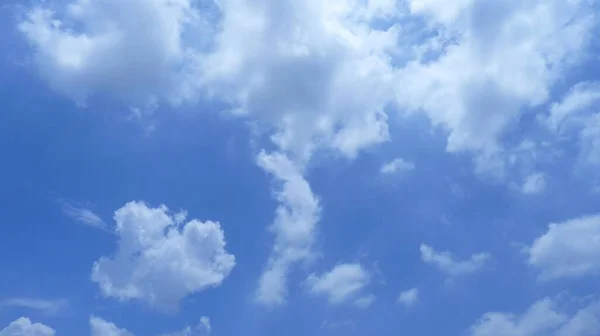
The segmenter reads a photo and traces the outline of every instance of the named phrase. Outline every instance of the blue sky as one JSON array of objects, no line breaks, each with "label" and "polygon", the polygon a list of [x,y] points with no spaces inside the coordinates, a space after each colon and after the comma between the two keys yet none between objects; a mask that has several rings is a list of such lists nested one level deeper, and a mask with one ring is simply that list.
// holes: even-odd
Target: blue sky
[{"label": "blue sky", "polygon": [[599,4],[592,0],[454,0],[270,1],[260,0],[54,0],[21,2],[10,0],[0,7],[0,126],[2,221],[0,240],[0,336],[90,335],[94,336],[317,335],[600,336],[600,119]]}]

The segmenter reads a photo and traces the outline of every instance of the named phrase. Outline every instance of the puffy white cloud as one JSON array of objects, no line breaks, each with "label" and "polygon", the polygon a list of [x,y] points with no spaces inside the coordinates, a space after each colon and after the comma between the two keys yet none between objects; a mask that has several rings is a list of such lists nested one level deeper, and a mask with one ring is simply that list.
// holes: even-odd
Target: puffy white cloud
[{"label": "puffy white cloud", "polygon": [[91,316],[89,321],[91,329],[91,336],[133,336],[135,335],[124,329],[118,327],[113,323],[106,321],[103,319],[95,316]]},{"label": "puffy white cloud", "polygon": [[341,264],[336,266],[330,271],[321,275],[312,274],[306,279],[306,284],[310,293],[314,294],[327,296],[329,303],[334,304],[338,304],[343,302],[358,295],[362,290],[370,281],[370,274],[363,268],[361,264],[354,263],[352,264]]},{"label": "puffy white cloud", "polygon": [[222,16],[222,29],[216,36],[216,49],[209,55],[205,64],[204,84],[216,94],[236,105],[241,113],[252,113],[274,126],[277,132],[272,139],[283,150],[294,155],[294,160],[305,161],[316,148],[333,148],[352,158],[362,148],[388,139],[387,117],[383,110],[394,98],[394,73],[387,50],[395,46],[398,30],[395,26],[387,30],[375,30],[370,23],[373,18],[397,15],[393,1],[329,1],[303,0],[291,2],[272,2],[266,1],[251,3],[238,0],[219,1]]},{"label": "puffy white cloud", "polygon": [[537,194],[543,192],[546,186],[546,179],[544,173],[535,173],[528,175],[522,186],[522,192],[529,195],[533,194]]},{"label": "puffy white cloud", "polygon": [[537,238],[527,250],[528,254],[528,263],[541,271],[540,276],[543,280],[562,277],[576,277],[600,274],[600,215],[593,215],[576,218],[559,223],[550,224],[547,232]]},{"label": "puffy white cloud", "polygon": [[277,189],[276,194],[279,205],[276,210],[275,219],[270,229],[275,236],[275,240],[268,266],[260,278],[257,293],[257,301],[266,305],[275,305],[284,303],[287,290],[287,276],[289,267],[298,262],[310,259],[313,254],[314,232],[319,219],[320,209],[319,203],[298,167],[283,154],[261,152],[257,158],[258,165],[274,177],[280,185]]},{"label": "puffy white cloud", "polygon": [[115,212],[116,232],[119,238],[117,251],[113,257],[102,257],[93,265],[92,280],[98,284],[104,296],[117,298],[122,301],[136,299],[164,309],[176,309],[180,300],[187,295],[202,291],[208,287],[220,285],[235,265],[235,257],[226,251],[224,235],[219,223],[209,221],[204,222],[194,219],[184,223],[185,217],[172,215],[164,205],[156,208],[151,208],[140,202],[130,202]]},{"label": "puffy white cloud", "polygon": [[185,79],[194,63],[195,56],[188,43],[182,41],[185,30],[197,23],[198,14],[190,0],[133,0],[129,1],[111,0],[73,0],[62,6],[54,6],[63,10],[55,11],[52,6],[32,8],[19,26],[19,30],[24,34],[34,49],[34,60],[43,78],[49,82],[50,86],[81,104],[85,104],[88,97],[95,94],[109,94],[131,105],[152,105],[157,99],[180,100]]},{"label": "puffy white cloud", "polygon": [[412,306],[419,301],[419,289],[417,288],[414,288],[407,290],[400,293],[398,297],[398,302],[408,307]]},{"label": "puffy white cloud", "polygon": [[68,306],[68,301],[64,299],[50,300],[41,299],[37,298],[21,298],[17,297],[4,300],[0,302],[0,308],[5,307],[19,307],[37,310],[49,315],[53,315],[58,313],[64,309]]},{"label": "puffy white cloud", "polygon": [[30,319],[22,317],[12,322],[5,328],[0,331],[0,336],[55,336],[55,331],[51,328],[45,325],[38,323],[32,323]]},{"label": "puffy white cloud", "polygon": [[[595,21],[585,0],[519,1],[443,0],[396,0],[342,1],[300,0],[292,2],[224,0],[203,2],[201,7],[190,0],[69,0],[65,6],[33,7],[18,27],[34,48],[36,62],[42,74],[54,88],[81,102],[90,94],[106,93],[128,102],[153,103],[163,98],[175,104],[202,96],[220,99],[230,104],[233,112],[251,114],[274,131],[272,139],[293,161],[304,162],[319,148],[334,149],[349,157],[355,157],[361,149],[389,139],[385,107],[398,103],[402,110],[423,111],[436,126],[441,126],[449,132],[447,147],[449,152],[470,151],[477,153],[478,170],[501,173],[506,163],[500,138],[509,126],[517,121],[524,111],[547,102],[554,85],[584,52]],[[414,35],[402,27],[404,23],[418,28]],[[586,133],[595,135],[600,127],[594,127]],[[383,18],[391,25],[380,25]]]},{"label": "puffy white cloud", "polygon": [[435,34],[435,39],[444,38],[426,59],[411,61],[401,71],[398,95],[400,104],[410,110],[425,112],[434,124],[441,126],[449,132],[447,146],[449,152],[470,151],[477,154],[477,170],[501,176],[505,167],[504,149],[500,139],[509,126],[517,122],[520,115],[531,107],[540,106],[548,101],[551,90],[567,68],[576,62],[583,53],[594,24],[594,14],[585,8],[589,5],[585,1],[553,0],[543,2],[527,0],[484,1],[474,0],[451,1],[409,0],[413,13],[424,17]]},{"label": "puffy white cloud", "polygon": [[490,254],[486,253],[481,253],[473,254],[469,260],[460,261],[454,259],[452,255],[448,252],[438,252],[428,245],[421,244],[420,248],[421,254],[421,258],[424,262],[429,263],[434,265],[442,271],[452,276],[456,276],[464,274],[472,273],[482,268],[485,262],[490,258]]},{"label": "puffy white cloud", "polygon": [[596,302],[579,310],[575,315],[571,316],[561,311],[557,308],[557,304],[552,299],[546,298],[535,303],[522,314],[518,316],[510,313],[491,312],[484,314],[482,318],[470,328],[470,335],[475,336],[536,336],[540,335],[555,336],[590,336],[597,335],[600,331],[600,307]]},{"label": "puffy white cloud", "polygon": [[[325,2],[314,0],[287,2],[262,1],[250,3],[238,0],[215,1],[199,10],[191,0],[120,1],[116,0],[72,0],[59,12],[43,7],[32,8],[18,27],[34,47],[36,63],[44,77],[54,88],[81,103],[89,96],[100,93],[109,94],[131,104],[152,104],[164,98],[175,104],[201,96],[218,98],[231,103],[232,110],[253,114],[278,131],[273,139],[281,148],[305,161],[316,147],[333,148],[352,158],[362,148],[388,139],[387,117],[383,110],[394,99],[393,70],[387,51],[396,44],[398,29],[378,30],[371,26],[372,19],[398,16],[398,5],[393,0]],[[209,16],[217,17],[219,22],[210,22]],[[365,94],[364,87],[369,87],[369,94]]]},{"label": "puffy white cloud", "polygon": [[380,168],[380,172],[383,174],[388,174],[408,172],[414,170],[415,166],[412,162],[408,162],[404,160],[401,158],[397,158],[385,164]]}]

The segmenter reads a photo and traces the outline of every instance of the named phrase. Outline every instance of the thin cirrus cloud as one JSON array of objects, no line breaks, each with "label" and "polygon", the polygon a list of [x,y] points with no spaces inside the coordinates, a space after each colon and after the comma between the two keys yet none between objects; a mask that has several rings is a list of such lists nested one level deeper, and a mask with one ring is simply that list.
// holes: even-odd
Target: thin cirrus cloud
[{"label": "thin cirrus cloud", "polygon": [[0,302],[0,311],[3,307],[5,309],[12,308],[23,308],[40,311],[44,314],[49,315],[55,315],[59,313],[68,307],[68,301],[64,299],[52,300],[48,300],[36,298],[20,298],[11,298]]},{"label": "thin cirrus cloud", "polygon": [[82,225],[97,229],[110,233],[112,233],[112,230],[100,216],[87,207],[74,203],[59,199],[59,203],[63,214],[68,217],[76,223]]}]

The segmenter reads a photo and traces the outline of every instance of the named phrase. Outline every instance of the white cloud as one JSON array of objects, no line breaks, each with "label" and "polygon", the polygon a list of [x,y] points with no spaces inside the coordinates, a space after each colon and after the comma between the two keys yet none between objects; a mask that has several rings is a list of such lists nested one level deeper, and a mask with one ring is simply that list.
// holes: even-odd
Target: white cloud
[{"label": "white cloud", "polygon": [[49,315],[53,315],[58,313],[62,310],[66,308],[68,304],[67,300],[62,299],[54,300],[47,300],[35,298],[11,298],[0,302],[0,308],[5,307],[18,307],[32,309],[37,310]]},{"label": "white cloud", "polygon": [[400,293],[398,297],[398,302],[408,307],[412,306],[419,301],[419,289],[417,288],[414,288],[407,290]]},{"label": "white cloud", "polygon": [[351,264],[341,264],[336,266],[330,271],[322,275],[310,274],[306,281],[309,292],[313,294],[327,296],[329,303],[334,304],[338,304],[343,302],[358,295],[362,290],[370,281],[370,274],[363,268],[361,264],[355,263]]},{"label": "white cloud", "polygon": [[211,322],[209,317],[202,316],[198,324],[194,327],[187,326],[187,327],[180,331],[171,333],[161,334],[161,336],[192,336],[207,335],[211,334],[212,330]]},{"label": "white cloud", "polygon": [[[300,0],[293,3],[264,1],[251,4],[238,0],[218,1],[199,11],[190,0],[163,1],[71,0],[65,10],[57,12],[38,7],[32,9],[18,27],[35,49],[35,61],[43,76],[54,88],[81,103],[92,94],[108,94],[131,104],[151,104],[165,99],[173,103],[192,100],[199,96],[221,99],[231,104],[234,111],[252,114],[277,131],[273,138],[279,147],[300,161],[307,160],[315,148],[333,148],[352,158],[360,149],[388,140],[387,116],[382,109],[395,99],[393,81],[394,73],[387,50],[394,47],[399,29],[395,26],[387,30],[375,30],[370,23],[377,18],[398,16],[396,1],[386,0],[362,2],[348,1],[334,3],[311,0]],[[206,17],[220,18],[212,24]],[[369,94],[364,94],[364,87],[369,87]]]},{"label": "white cloud", "polygon": [[575,315],[571,316],[561,311],[557,308],[557,304],[553,300],[546,298],[535,303],[526,311],[519,316],[514,314],[494,312],[488,312],[475,324],[470,328],[470,336],[536,336],[540,335],[555,336],[592,336],[597,335],[600,331],[600,306],[597,304],[592,304],[579,310]]},{"label": "white cloud", "polygon": [[385,174],[402,173],[411,171],[415,169],[415,165],[413,163],[409,162],[406,161],[401,158],[397,158],[385,164],[380,168],[380,173]]},{"label": "white cloud", "polygon": [[[306,163],[317,148],[333,149],[353,158],[364,148],[389,140],[386,107],[398,104],[403,111],[423,111],[436,125],[448,130],[447,150],[451,152],[468,151],[476,153],[478,170],[501,174],[506,162],[501,136],[526,110],[546,103],[555,84],[584,52],[595,21],[586,1],[578,0],[521,1],[431,0],[325,1],[315,0],[246,2],[239,0],[209,1],[200,11],[191,0],[70,0],[62,11],[34,6],[18,27],[33,46],[36,65],[53,88],[81,102],[93,93],[105,93],[130,103],[147,104],[165,100],[175,104],[202,96],[226,101],[235,113],[248,113],[265,123],[279,149],[297,163]],[[414,37],[401,24],[418,27]],[[381,17],[394,24],[382,30]],[[585,134],[600,134],[600,127],[594,127]]]},{"label": "white cloud", "polygon": [[115,212],[116,232],[119,238],[118,249],[113,257],[102,257],[93,265],[92,280],[98,284],[104,296],[116,298],[123,301],[135,299],[166,309],[176,309],[180,300],[187,295],[202,291],[208,287],[217,286],[227,277],[235,264],[235,258],[225,250],[225,238],[219,223],[209,221],[201,222],[195,219],[185,223],[177,221],[164,205],[157,208],[151,208],[140,202],[130,202]]},{"label": "white cloud", "polygon": [[438,252],[428,245],[421,244],[420,248],[421,254],[421,258],[424,262],[432,264],[439,268],[442,271],[452,276],[456,276],[464,274],[472,273],[482,268],[485,262],[490,258],[490,254],[486,253],[481,253],[473,254],[469,260],[459,261],[454,259],[452,255],[448,252]]},{"label": "white cloud", "polygon": [[70,203],[64,200],[60,200],[62,213],[74,221],[80,224],[108,232],[112,232],[112,231],[100,216],[95,213],[91,210],[83,206],[76,204]]},{"label": "white cloud", "polygon": [[258,165],[274,177],[281,186],[277,188],[276,196],[280,204],[277,208],[274,221],[270,228],[275,236],[275,240],[268,266],[260,279],[257,294],[257,301],[266,305],[275,305],[284,303],[287,290],[287,276],[289,268],[294,264],[300,261],[305,261],[311,258],[313,254],[314,232],[319,219],[320,209],[319,203],[298,167],[283,154],[279,153],[269,154],[261,151],[257,158]]},{"label": "white cloud", "polygon": [[508,127],[518,121],[521,114],[529,109],[546,103],[554,84],[562,78],[565,70],[576,62],[584,52],[595,21],[592,11],[587,10],[586,1],[552,0],[543,2],[510,0],[502,1],[453,1],[409,0],[413,14],[420,14],[427,20],[432,32],[441,31],[435,38],[445,37],[443,43],[436,43],[439,48],[432,50],[434,55],[422,60],[410,60],[407,66],[401,70],[398,98],[401,105],[412,111],[422,111],[428,115],[434,125],[442,127],[448,131],[447,150],[451,152],[470,151],[477,155],[476,163],[478,171],[502,176],[505,164],[504,147],[500,139]]},{"label": "white cloud", "polygon": [[55,336],[55,331],[51,328],[45,325],[38,323],[32,323],[30,319],[22,317],[12,322],[5,328],[0,331],[0,336]]},{"label": "white cloud", "polygon": [[180,100],[188,69],[194,65],[194,53],[182,40],[183,33],[197,22],[198,12],[194,9],[190,0],[132,0],[128,1],[112,0],[72,0],[57,13],[48,7],[34,7],[28,12],[27,16],[19,25],[19,29],[35,49],[34,60],[41,74],[52,88],[81,104],[85,104],[88,97],[95,94],[107,94],[133,105],[149,105],[162,98],[175,102]]},{"label": "white cloud", "polygon": [[[558,131],[566,127],[573,126],[564,124],[571,124],[578,121],[583,122],[586,118],[580,114],[597,105],[600,100],[600,83],[594,82],[582,82],[573,86],[560,102],[553,103],[551,107],[549,116],[545,120],[546,124],[551,130]],[[600,110],[595,112],[600,112]]]},{"label": "white cloud", "polygon": [[202,316],[200,319],[200,324],[209,334],[212,330],[212,326],[211,325],[210,318],[206,316]]},{"label": "white cloud", "polygon": [[528,176],[522,186],[522,192],[529,195],[533,194],[537,194],[543,192],[546,186],[546,179],[544,173],[533,173]]},{"label": "white cloud", "polygon": [[357,298],[354,302],[354,305],[359,308],[364,309],[365,309],[372,305],[376,299],[376,298],[373,294],[371,294]]},{"label": "white cloud", "polygon": [[126,330],[127,329],[122,329],[118,327],[113,323],[106,321],[103,319],[95,316],[91,316],[89,321],[91,329],[91,336],[135,336],[131,333]]},{"label": "white cloud", "polygon": [[548,279],[564,277],[570,277],[591,276],[600,274],[600,215],[577,217],[560,223],[550,223],[547,232],[537,238],[527,250],[528,254],[528,263],[541,271],[541,279]]},{"label": "white cloud", "polygon": [[549,115],[543,120],[548,128],[559,135],[569,135],[576,134],[579,139],[581,156],[584,160],[583,162],[595,165],[600,165],[600,109],[597,104],[600,103],[600,82],[582,82],[573,86],[560,102],[557,102],[552,105]]}]

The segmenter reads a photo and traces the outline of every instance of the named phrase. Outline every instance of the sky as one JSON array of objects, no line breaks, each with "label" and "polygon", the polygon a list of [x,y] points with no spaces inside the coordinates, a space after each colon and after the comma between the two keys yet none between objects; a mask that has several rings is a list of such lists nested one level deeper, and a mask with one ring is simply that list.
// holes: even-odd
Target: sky
[{"label": "sky", "polygon": [[0,229],[0,336],[220,336],[237,335],[600,336],[600,39],[600,3],[595,0],[125,0],[7,0],[0,5]]}]

